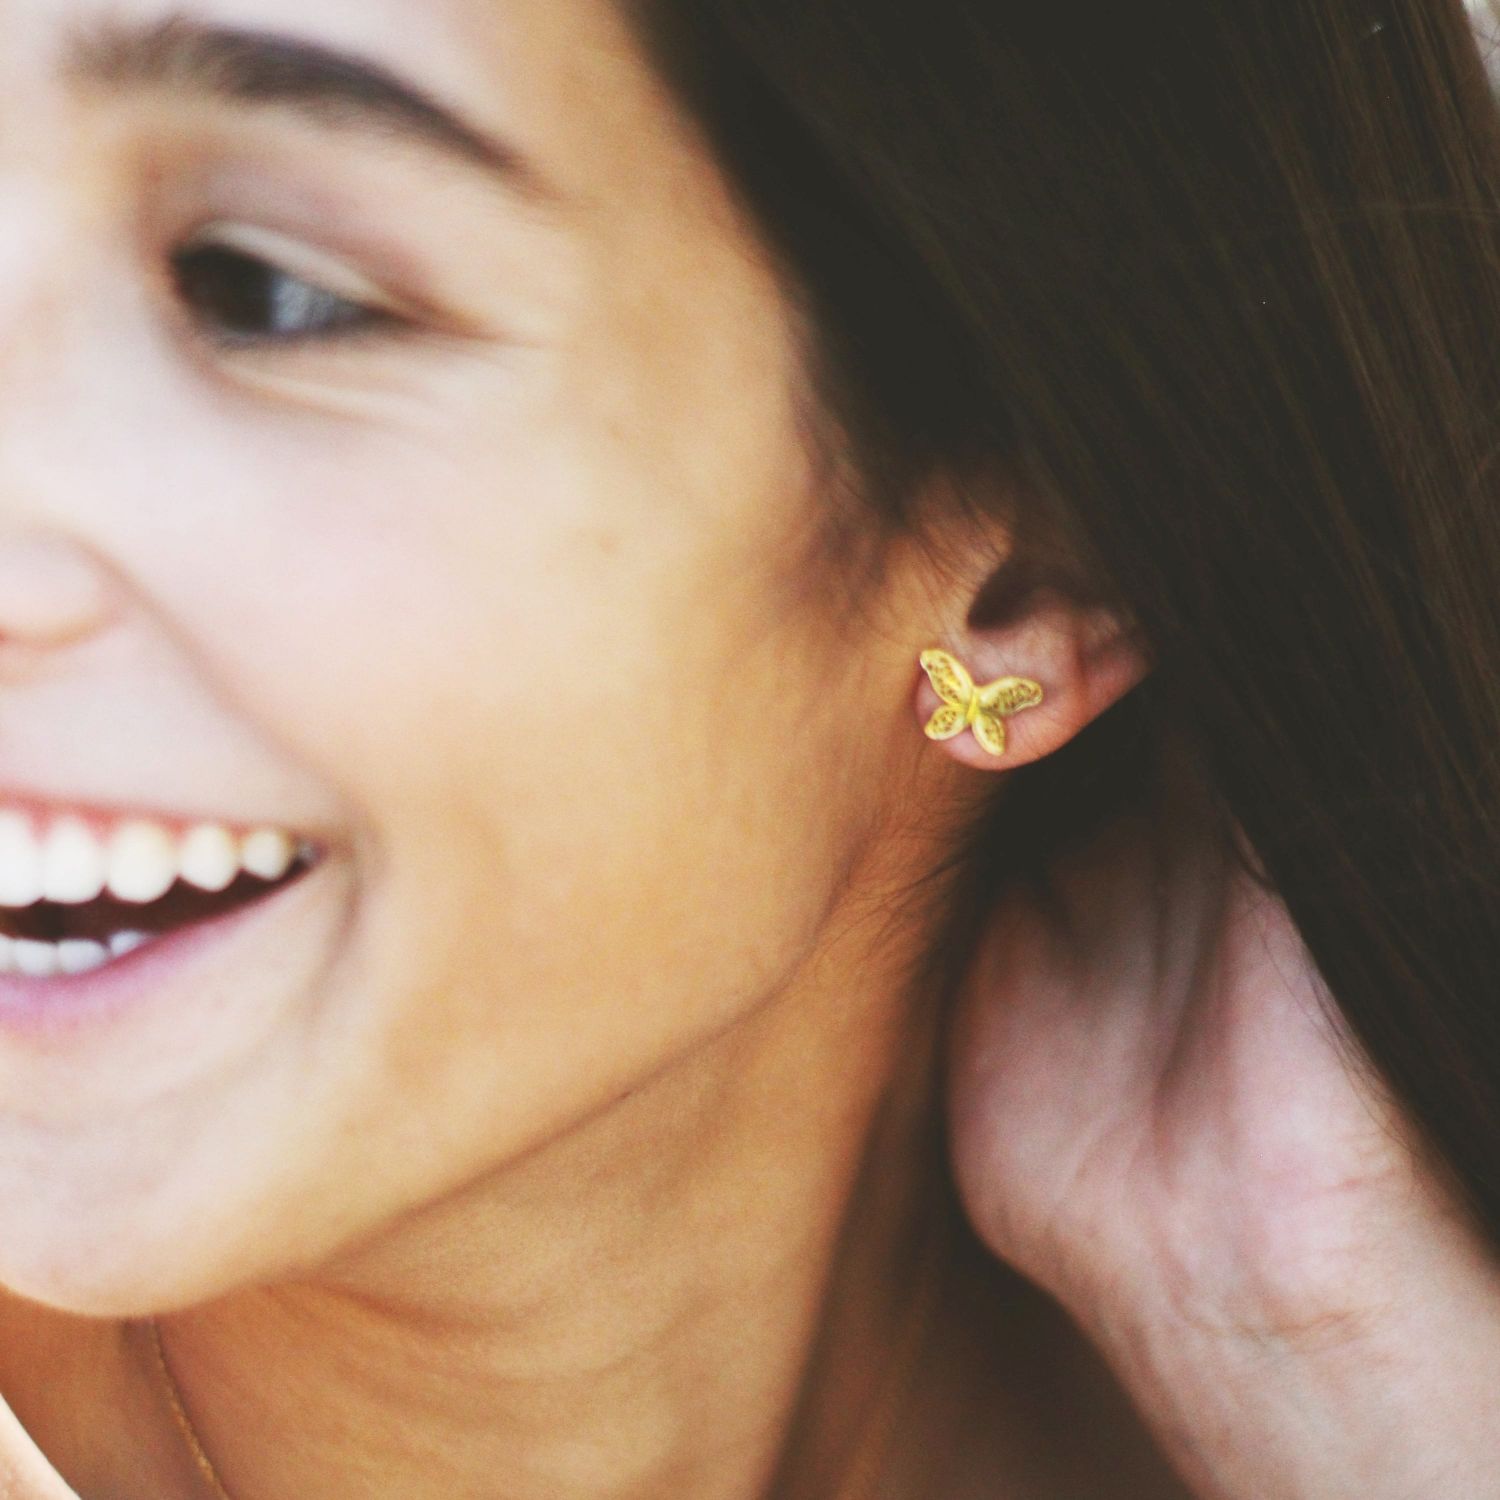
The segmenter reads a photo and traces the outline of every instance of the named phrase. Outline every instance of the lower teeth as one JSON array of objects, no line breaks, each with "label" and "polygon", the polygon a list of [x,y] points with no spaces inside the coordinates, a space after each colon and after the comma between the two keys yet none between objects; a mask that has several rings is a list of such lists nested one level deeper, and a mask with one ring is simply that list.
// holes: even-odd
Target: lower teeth
[{"label": "lower teeth", "polygon": [[27,978],[45,979],[60,976],[77,976],[97,970],[151,941],[150,934],[128,931],[115,934],[107,943],[82,940],[68,940],[56,943],[16,939],[0,936],[0,976],[18,974]]}]

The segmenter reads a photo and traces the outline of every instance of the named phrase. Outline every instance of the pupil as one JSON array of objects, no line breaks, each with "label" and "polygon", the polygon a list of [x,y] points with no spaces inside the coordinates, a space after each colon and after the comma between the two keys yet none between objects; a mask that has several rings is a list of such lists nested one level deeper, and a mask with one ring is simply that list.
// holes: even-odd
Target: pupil
[{"label": "pupil", "polygon": [[211,248],[191,252],[180,259],[177,265],[179,287],[188,303],[198,311],[210,313],[216,322],[236,333],[256,333],[265,328],[273,304],[265,268],[259,268],[245,257],[220,248]]}]

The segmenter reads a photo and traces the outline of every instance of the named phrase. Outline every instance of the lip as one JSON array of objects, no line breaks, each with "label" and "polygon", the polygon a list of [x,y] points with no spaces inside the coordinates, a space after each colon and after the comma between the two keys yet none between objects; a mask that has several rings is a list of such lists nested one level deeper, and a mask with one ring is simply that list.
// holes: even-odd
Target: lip
[{"label": "lip", "polygon": [[328,862],[322,859],[292,879],[225,913],[166,934],[103,967],[86,974],[42,980],[0,973],[0,1046],[7,1038],[23,1041],[72,1041],[90,1038],[182,1000],[183,992],[192,988],[194,974],[235,962],[235,949],[256,941],[259,929],[287,915],[289,906],[307,898],[309,888],[318,884]]}]

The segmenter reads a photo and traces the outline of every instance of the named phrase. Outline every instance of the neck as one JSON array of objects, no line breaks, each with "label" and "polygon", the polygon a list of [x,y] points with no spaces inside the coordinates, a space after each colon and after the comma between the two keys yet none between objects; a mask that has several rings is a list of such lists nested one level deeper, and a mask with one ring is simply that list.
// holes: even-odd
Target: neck
[{"label": "neck", "polygon": [[[812,1499],[859,1493],[849,1475],[875,1465],[890,1432],[881,1405],[921,1300],[934,1230],[946,1221],[932,1200],[941,1183],[932,1020],[911,1036],[906,1004],[860,1005],[802,995],[776,1002],[693,1058],[521,1163],[453,1194],[324,1267],[159,1320],[184,1404],[226,1490],[236,1500],[309,1492],[334,1500],[379,1493],[415,1500],[483,1492],[518,1500],[613,1500],[678,1493],[704,1500]],[[155,1364],[144,1324],[122,1330],[129,1359]],[[192,1474],[182,1500],[209,1493]]]}]

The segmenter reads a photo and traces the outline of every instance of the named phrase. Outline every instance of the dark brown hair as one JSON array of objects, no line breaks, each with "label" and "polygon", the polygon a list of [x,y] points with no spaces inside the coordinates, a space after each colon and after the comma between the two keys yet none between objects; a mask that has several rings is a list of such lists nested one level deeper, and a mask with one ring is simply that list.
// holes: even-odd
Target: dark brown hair
[{"label": "dark brown hair", "polygon": [[1060,753],[1004,778],[1017,786],[960,854],[968,876],[961,921],[972,921],[1018,849],[1078,836],[1149,773],[1161,734],[1182,735],[1296,922],[1345,1020],[1500,1244],[1500,514],[1493,463],[1500,441],[1500,116],[1461,0],[1068,0],[624,0],[647,49],[714,151],[806,317],[816,392],[858,463],[864,532],[917,527],[924,477],[953,473],[958,501],[1012,527],[1022,549],[985,607],[1017,608],[1037,585],[1083,591],[1136,626],[1155,666],[1148,680]]}]

